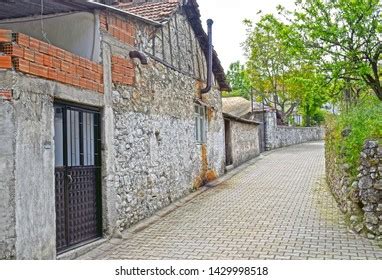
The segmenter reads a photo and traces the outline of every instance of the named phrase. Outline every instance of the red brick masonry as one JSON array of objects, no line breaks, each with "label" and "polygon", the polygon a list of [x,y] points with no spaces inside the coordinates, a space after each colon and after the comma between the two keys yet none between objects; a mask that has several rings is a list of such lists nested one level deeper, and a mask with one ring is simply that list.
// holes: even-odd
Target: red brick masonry
[{"label": "red brick masonry", "polygon": [[132,22],[123,19],[116,16],[105,13],[100,13],[100,24],[101,30],[107,31],[111,35],[120,41],[126,44],[133,46],[135,45],[135,36],[136,32],[135,27]]},{"label": "red brick masonry", "polygon": [[131,59],[129,58],[127,59],[123,57],[116,56],[112,56],[112,82],[115,83],[129,85],[133,85],[135,81],[135,76],[134,65]]},{"label": "red brick masonry", "polygon": [[10,69],[14,67],[16,71],[59,82],[81,88],[100,92],[104,93],[103,74],[103,66],[99,64],[54,46],[20,33],[13,33],[9,30],[0,30],[0,51],[6,55],[0,55],[0,69]]},{"label": "red brick masonry", "polygon": [[0,100],[6,100],[8,101],[12,99],[12,91],[10,90],[4,89],[0,89]]}]

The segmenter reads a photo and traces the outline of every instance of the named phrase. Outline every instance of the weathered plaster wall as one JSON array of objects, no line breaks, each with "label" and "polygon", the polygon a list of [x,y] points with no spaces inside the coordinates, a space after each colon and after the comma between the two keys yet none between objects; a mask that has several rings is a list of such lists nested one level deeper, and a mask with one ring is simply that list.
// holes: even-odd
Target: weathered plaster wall
[{"label": "weathered plaster wall", "polygon": [[351,175],[349,171],[349,165],[337,154],[330,145],[326,145],[326,176],[328,184],[342,211],[347,214],[351,226],[353,230],[371,239],[377,238],[382,241],[382,148],[378,141],[366,141],[360,156],[360,164],[358,169],[359,173],[356,177]]},{"label": "weathered plaster wall", "polygon": [[[16,238],[12,255],[18,259],[52,259],[56,258],[55,241],[55,192],[54,169],[54,152],[53,101],[57,99],[95,106],[103,106],[103,95],[96,93],[78,89],[55,82],[32,77],[9,71],[6,74],[11,76],[13,93],[12,99],[6,103],[1,101],[0,109],[7,114],[3,124],[7,124],[6,130],[8,135],[6,140],[9,147],[5,150],[0,150],[0,155],[8,159],[6,163],[8,177],[6,184],[1,183],[1,188],[8,189],[4,194],[9,201],[9,208],[6,212],[9,217],[9,230],[5,231],[8,246],[13,246],[15,235]],[[0,247],[0,255],[8,254],[6,250]],[[1,198],[1,203],[8,200]],[[0,172],[4,172],[4,167],[2,167]]]},{"label": "weathered plaster wall", "polygon": [[[14,172],[15,168],[15,143],[15,111],[11,102],[0,99],[0,181],[0,259],[12,259],[16,257],[15,246],[16,239],[15,224],[15,176]],[[12,84],[12,76],[10,72],[0,72],[0,89],[9,89]]]},{"label": "weathered plaster wall", "polygon": [[44,258],[51,259],[55,257],[55,241],[54,174],[54,149],[52,140],[53,122],[53,111],[52,100],[47,94],[39,94],[31,83],[29,90],[20,85],[16,85],[14,92],[17,96],[13,103],[16,113],[15,123],[17,128],[16,139],[16,168],[15,172],[16,182],[16,253],[18,259],[35,259]]},{"label": "weathered plaster wall", "polygon": [[265,116],[266,124],[265,132],[266,134],[266,150],[271,150],[282,147],[303,143],[305,142],[322,140],[324,137],[324,129],[320,127],[296,127],[278,126],[276,119],[276,112],[267,112]]},{"label": "weathered plaster wall", "polygon": [[258,133],[259,126],[254,124],[250,124],[234,121],[230,121],[231,133],[232,153],[233,165],[237,166],[259,155],[260,153]]},{"label": "weathered plaster wall", "polygon": [[[112,84],[112,105],[114,125],[113,130],[113,176],[109,176],[107,183],[110,187],[107,192],[109,197],[115,198],[116,213],[109,213],[108,221],[115,221],[116,231],[122,231],[138,221],[150,216],[156,211],[187,194],[207,181],[212,180],[224,173],[224,130],[220,92],[216,88],[203,97],[203,102],[208,104],[208,125],[207,142],[201,146],[197,144],[195,138],[194,103],[202,86],[193,76],[174,69],[154,59],[149,59],[149,65],[141,65],[139,61],[135,60],[135,84],[131,86],[116,84]],[[106,46],[111,47],[111,54],[127,58],[129,52],[134,47],[123,44],[105,32],[102,36]],[[145,30],[137,22],[137,30]]]}]

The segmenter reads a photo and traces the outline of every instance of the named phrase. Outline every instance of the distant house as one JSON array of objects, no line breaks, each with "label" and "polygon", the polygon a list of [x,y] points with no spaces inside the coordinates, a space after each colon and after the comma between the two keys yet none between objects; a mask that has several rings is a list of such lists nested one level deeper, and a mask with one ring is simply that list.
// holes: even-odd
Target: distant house
[{"label": "distant house", "polygon": [[[222,113],[221,90],[230,90],[225,79],[224,71],[215,52],[210,57],[208,37],[202,27],[198,6],[195,0],[183,1],[166,0],[158,1],[44,1],[43,17],[36,1],[3,1],[0,7],[0,172],[0,259],[53,259],[60,254],[103,237],[109,237],[120,232],[225,172],[225,118]],[[212,61],[211,84],[208,84],[209,57]]]},{"label": "distant house", "polygon": [[223,112],[225,132],[226,165],[229,166],[235,167],[259,155],[262,150],[263,144],[263,133],[262,124],[257,119],[257,114],[252,109],[251,102],[241,97],[230,97],[228,98],[223,98]]},{"label": "distant house", "polygon": [[[280,122],[276,111],[272,108],[256,102],[251,105],[251,102],[241,97],[227,97],[223,99],[223,114],[225,118],[226,130],[229,125],[226,120],[230,119],[254,121],[259,123],[259,127],[251,129],[253,135],[251,137],[249,134],[245,137],[241,137],[242,145],[245,143],[248,145],[246,149],[241,148],[236,151],[236,157],[240,156],[241,153],[248,156],[243,159],[248,159],[258,154],[253,146],[251,149],[248,142],[254,143],[259,142],[260,153],[266,151],[310,141],[315,141],[323,139],[323,129],[319,127],[300,127],[280,125]],[[301,121],[298,114],[293,114],[294,119],[294,123]],[[230,138],[227,139],[228,131],[226,133],[226,151]],[[229,148],[227,158],[229,161],[230,155]],[[244,135],[244,133],[240,133],[239,130],[234,133]]]}]

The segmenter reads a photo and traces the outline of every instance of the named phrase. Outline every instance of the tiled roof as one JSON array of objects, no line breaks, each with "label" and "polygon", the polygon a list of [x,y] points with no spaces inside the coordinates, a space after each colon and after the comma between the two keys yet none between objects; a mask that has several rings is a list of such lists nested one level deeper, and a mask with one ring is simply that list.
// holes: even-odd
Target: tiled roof
[{"label": "tiled roof", "polygon": [[148,3],[130,4],[126,3],[124,4],[120,4],[115,7],[128,12],[154,21],[161,22],[168,20],[174,12],[178,9],[179,5],[179,1],[169,0],[161,0],[163,1],[146,2]]},{"label": "tiled roof", "polygon": [[251,112],[251,102],[246,99],[242,97],[228,97],[226,98],[222,98],[223,108],[223,112],[237,117],[242,117],[247,114]]},{"label": "tiled roof", "polygon": [[[113,7],[127,12],[133,15],[139,16],[141,18],[149,20],[161,24],[169,20],[177,11],[180,7],[180,2],[193,29],[202,49],[206,56],[208,55],[208,37],[202,26],[201,17],[197,0],[189,0],[185,1],[175,0],[121,0],[118,4],[113,6]],[[225,73],[220,61],[215,50],[213,52],[213,72],[221,90],[227,91],[231,91],[229,84],[227,83]]]}]

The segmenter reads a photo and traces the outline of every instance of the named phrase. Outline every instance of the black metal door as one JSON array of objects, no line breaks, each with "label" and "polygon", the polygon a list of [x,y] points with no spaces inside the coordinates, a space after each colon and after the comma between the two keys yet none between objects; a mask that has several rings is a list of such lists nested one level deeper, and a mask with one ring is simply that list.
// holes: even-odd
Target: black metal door
[{"label": "black metal door", "polygon": [[101,182],[100,117],[99,112],[63,104],[55,104],[55,156],[56,228],[56,242],[57,252],[60,253],[80,244],[100,237],[102,232],[101,215]]}]

